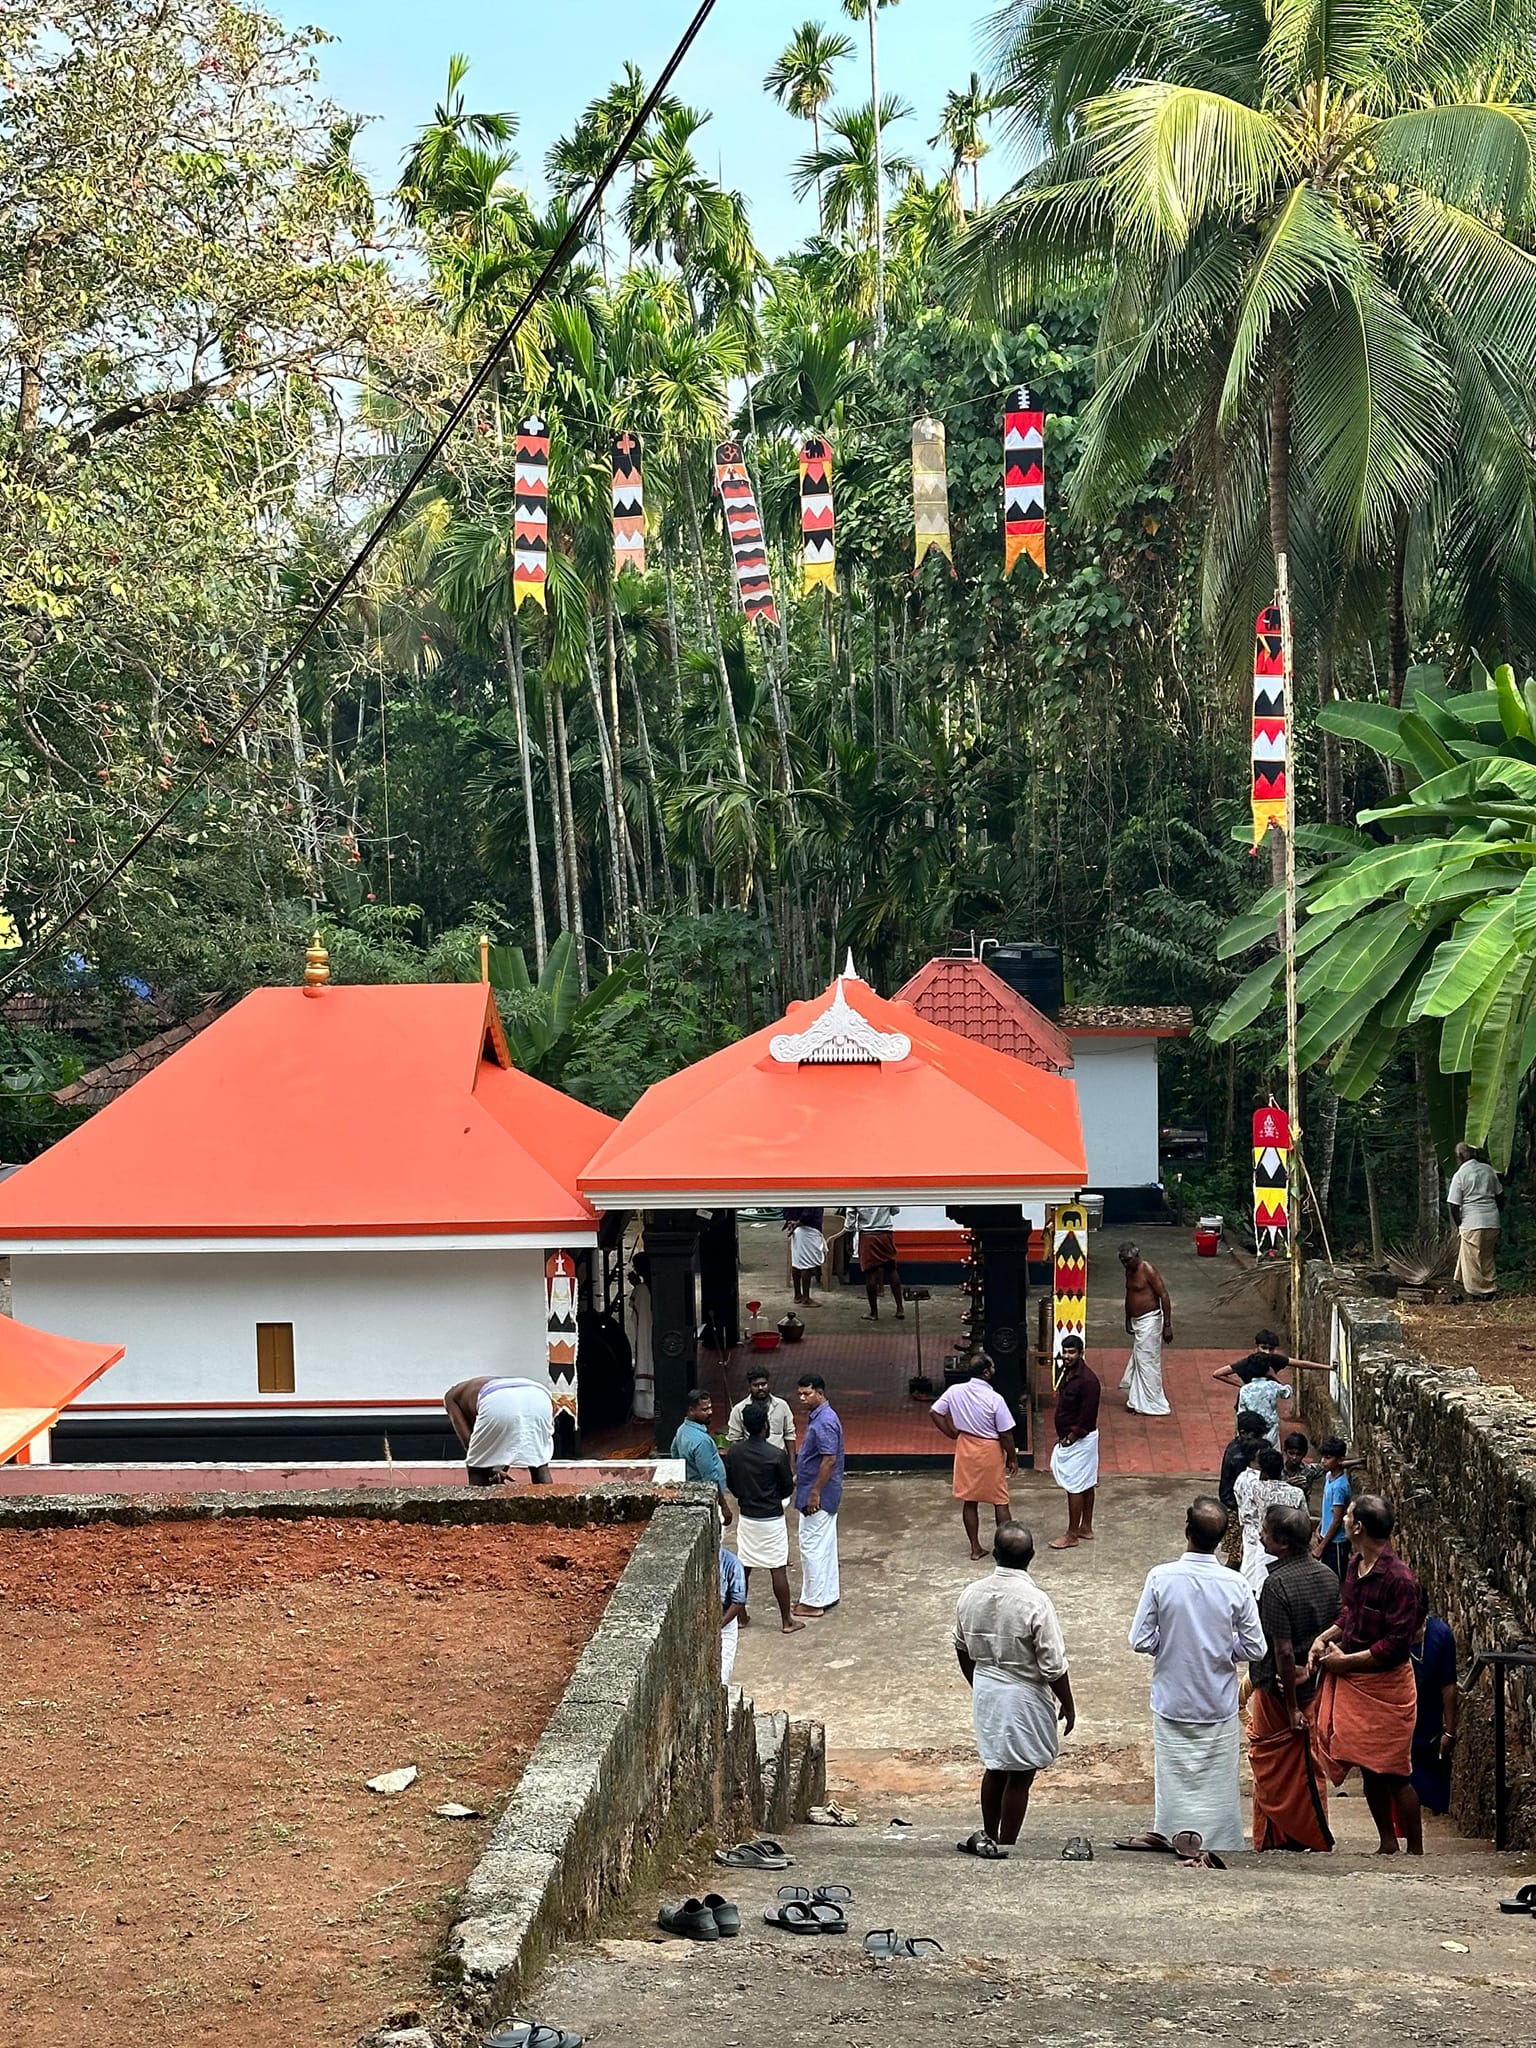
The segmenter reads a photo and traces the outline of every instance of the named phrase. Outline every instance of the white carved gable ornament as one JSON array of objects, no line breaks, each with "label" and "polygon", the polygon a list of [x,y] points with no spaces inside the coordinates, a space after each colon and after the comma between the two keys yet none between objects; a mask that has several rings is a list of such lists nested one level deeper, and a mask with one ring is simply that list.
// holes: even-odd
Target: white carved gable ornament
[{"label": "white carved gable ornament", "polygon": [[844,992],[843,978],[839,976],[832,1002],[801,1032],[776,1034],[770,1041],[770,1056],[780,1064],[812,1064],[875,1065],[902,1061],[911,1054],[911,1039],[900,1032],[883,1032],[849,1003]]}]

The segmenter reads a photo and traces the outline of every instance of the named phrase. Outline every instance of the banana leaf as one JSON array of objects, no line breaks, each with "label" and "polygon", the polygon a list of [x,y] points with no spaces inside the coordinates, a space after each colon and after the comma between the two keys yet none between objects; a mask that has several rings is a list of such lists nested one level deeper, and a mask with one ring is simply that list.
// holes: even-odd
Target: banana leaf
[{"label": "banana leaf", "polygon": [[1450,938],[1437,948],[1432,962],[1420,984],[1411,1015],[1413,1022],[1424,1016],[1446,1016],[1468,999],[1483,983],[1496,966],[1516,958],[1513,901],[1507,897],[1495,906],[1479,906],[1463,914]]},{"label": "banana leaf", "polygon": [[1284,967],[1283,956],[1277,953],[1251,972],[1227,999],[1208,1027],[1209,1038],[1214,1042],[1224,1043],[1253,1021],[1267,1006]]}]

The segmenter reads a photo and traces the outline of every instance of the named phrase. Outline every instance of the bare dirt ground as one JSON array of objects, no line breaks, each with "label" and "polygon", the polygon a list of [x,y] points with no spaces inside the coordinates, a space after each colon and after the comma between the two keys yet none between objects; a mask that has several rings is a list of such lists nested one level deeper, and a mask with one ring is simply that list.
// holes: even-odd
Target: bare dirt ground
[{"label": "bare dirt ground", "polygon": [[1511,1295],[1485,1304],[1427,1305],[1398,1302],[1392,1305],[1401,1320],[1408,1341],[1434,1363],[1475,1369],[1489,1385],[1510,1386],[1528,1398],[1536,1399],[1536,1295]]},{"label": "bare dirt ground", "polygon": [[[10,2048],[68,2048],[106,2037],[170,2048],[238,2040],[244,2048],[350,2043],[390,2012],[422,2003],[451,1904],[599,1617],[639,1533],[632,1529],[441,1528],[320,1519],[284,1524],[250,1521],[8,1533],[0,1538],[0,1607],[7,1621],[0,1693],[0,2039]],[[365,1779],[407,1763],[419,1767],[417,1783],[395,1799],[368,1793]],[[440,1821],[431,1809],[448,1800],[487,1810],[485,1821]]]}]

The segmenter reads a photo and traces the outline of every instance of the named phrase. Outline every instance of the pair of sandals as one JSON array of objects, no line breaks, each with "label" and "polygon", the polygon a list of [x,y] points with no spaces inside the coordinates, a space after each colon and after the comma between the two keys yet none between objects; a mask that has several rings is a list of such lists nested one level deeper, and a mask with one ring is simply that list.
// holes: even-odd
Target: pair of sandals
[{"label": "pair of sandals", "polygon": [[788,1885],[779,1888],[777,1904],[765,1909],[763,1918],[766,1924],[792,1932],[813,1935],[847,1933],[849,1926],[845,1909],[853,1900],[851,1889],[845,1885],[823,1883],[812,1887]]},{"label": "pair of sandals", "polygon": [[714,1861],[722,1866],[766,1871],[784,1869],[792,1866],[795,1860],[778,1840],[771,1838],[757,1839],[714,1852]]},{"label": "pair of sandals", "polygon": [[919,1936],[901,1937],[895,1929],[871,1930],[864,1938],[863,1947],[871,1957],[925,1959],[929,1954],[940,1955],[944,1953],[943,1945],[934,1938]]},{"label": "pair of sandals", "polygon": [[497,2027],[483,2038],[482,2048],[583,2048],[585,2037],[547,2024],[528,2021],[508,2021]]},{"label": "pair of sandals", "polygon": [[1124,1851],[1146,1851],[1173,1854],[1182,1867],[1224,1870],[1228,1867],[1219,1855],[1204,1848],[1203,1836],[1195,1829],[1180,1830],[1169,1838],[1155,1831],[1115,1840],[1114,1848]]},{"label": "pair of sandals", "polygon": [[1499,1906],[1501,1913],[1530,1915],[1536,1918],[1536,1882],[1529,1882],[1520,1886],[1513,1897],[1500,1899]]}]

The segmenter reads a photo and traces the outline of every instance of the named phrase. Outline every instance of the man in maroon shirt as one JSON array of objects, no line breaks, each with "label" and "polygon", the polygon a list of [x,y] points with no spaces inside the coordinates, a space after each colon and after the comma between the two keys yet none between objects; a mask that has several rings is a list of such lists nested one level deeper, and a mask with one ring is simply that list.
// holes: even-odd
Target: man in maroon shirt
[{"label": "man in maroon shirt", "polygon": [[1094,1539],[1093,1516],[1099,1467],[1098,1418],[1101,1394],[1101,1383],[1086,1363],[1082,1340],[1072,1335],[1062,1339],[1059,1382],[1054,1422],[1057,1441],[1051,1459],[1052,1475],[1068,1496],[1069,1528],[1048,1546],[1053,1550],[1064,1550]]},{"label": "man in maroon shirt", "polygon": [[1363,1495],[1351,1503],[1344,1522],[1353,1552],[1344,1580],[1339,1620],[1315,1639],[1306,1674],[1318,1673],[1317,1728],[1319,1755],[1334,1783],[1341,1783],[1351,1765],[1361,1770],[1366,1800],[1378,1830],[1380,1855],[1397,1855],[1397,1827],[1401,1827],[1408,1855],[1423,1855],[1422,1817],[1410,1776],[1418,1699],[1409,1658],[1418,1627],[1419,1591],[1417,1580],[1392,1546],[1393,1512],[1381,1496]]}]

